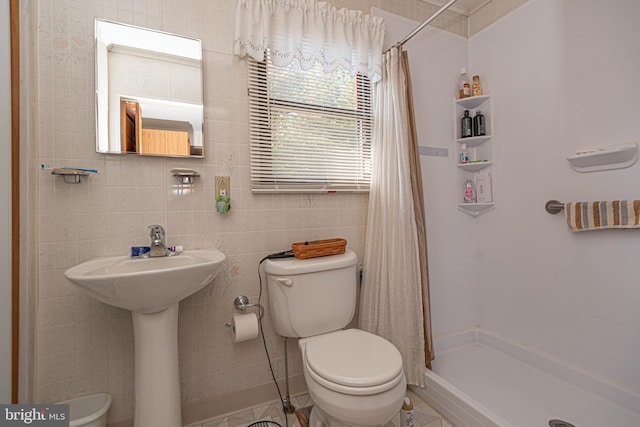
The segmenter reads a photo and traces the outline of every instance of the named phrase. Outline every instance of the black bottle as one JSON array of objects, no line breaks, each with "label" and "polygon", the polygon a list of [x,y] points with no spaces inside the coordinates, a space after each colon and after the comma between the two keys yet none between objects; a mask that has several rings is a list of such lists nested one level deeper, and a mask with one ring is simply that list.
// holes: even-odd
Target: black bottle
[{"label": "black bottle", "polygon": [[464,138],[473,136],[472,131],[472,119],[469,115],[469,110],[465,110],[464,115],[461,120],[461,138]]},{"label": "black bottle", "polygon": [[486,135],[486,127],[485,116],[478,110],[473,118],[473,136],[482,136]]}]

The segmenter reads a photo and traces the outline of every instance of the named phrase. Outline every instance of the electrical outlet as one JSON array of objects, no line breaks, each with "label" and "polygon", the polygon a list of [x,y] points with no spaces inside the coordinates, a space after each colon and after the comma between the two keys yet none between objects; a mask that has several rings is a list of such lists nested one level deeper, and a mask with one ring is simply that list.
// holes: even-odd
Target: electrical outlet
[{"label": "electrical outlet", "polygon": [[216,197],[220,195],[223,190],[225,194],[230,197],[230,177],[228,176],[216,176],[215,179],[215,187]]}]

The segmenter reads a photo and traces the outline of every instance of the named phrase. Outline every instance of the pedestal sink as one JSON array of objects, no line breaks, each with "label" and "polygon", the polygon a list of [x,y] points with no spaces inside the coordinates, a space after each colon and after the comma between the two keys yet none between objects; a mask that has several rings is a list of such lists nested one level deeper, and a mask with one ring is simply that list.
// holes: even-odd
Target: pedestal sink
[{"label": "pedestal sink", "polygon": [[225,258],[223,253],[215,249],[190,250],[174,256],[136,259],[125,256],[97,258],[78,265],[67,270],[64,275],[89,296],[105,303],[132,311],[135,345],[135,427],[182,427],[178,355],[178,302],[206,286],[217,274]]}]

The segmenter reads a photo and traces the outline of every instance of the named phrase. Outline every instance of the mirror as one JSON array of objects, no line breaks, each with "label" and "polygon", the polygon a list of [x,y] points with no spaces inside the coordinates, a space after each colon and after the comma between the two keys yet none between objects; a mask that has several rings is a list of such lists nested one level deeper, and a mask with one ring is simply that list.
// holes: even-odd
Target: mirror
[{"label": "mirror", "polygon": [[102,153],[134,153],[142,155],[177,157],[204,157],[202,60],[202,50],[200,40],[159,31],[104,20],[95,19],[96,58],[96,151]]}]

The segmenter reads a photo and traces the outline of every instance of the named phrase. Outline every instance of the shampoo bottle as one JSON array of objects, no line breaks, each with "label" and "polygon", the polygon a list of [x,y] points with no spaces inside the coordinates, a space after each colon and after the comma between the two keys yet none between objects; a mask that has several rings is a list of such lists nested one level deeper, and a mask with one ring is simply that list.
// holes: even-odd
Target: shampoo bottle
[{"label": "shampoo bottle", "polygon": [[480,82],[479,76],[474,74],[473,78],[472,89],[472,96],[478,96],[483,94],[482,88]]},{"label": "shampoo bottle", "polygon": [[473,136],[472,131],[472,119],[469,114],[469,110],[465,110],[464,115],[461,120],[461,138],[471,137]]},{"label": "shampoo bottle", "polygon": [[482,136],[486,135],[486,125],[485,116],[478,110],[473,118],[473,135],[476,136]]},{"label": "shampoo bottle", "polygon": [[460,73],[458,86],[459,92],[459,98],[461,99],[466,98],[471,96],[471,86],[466,72],[466,68],[461,68]]}]

